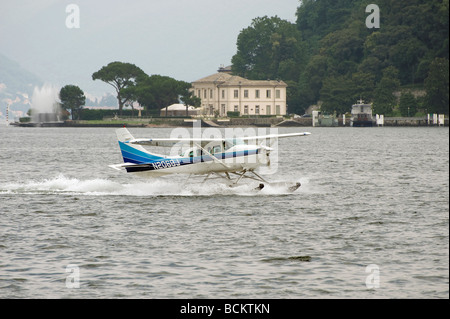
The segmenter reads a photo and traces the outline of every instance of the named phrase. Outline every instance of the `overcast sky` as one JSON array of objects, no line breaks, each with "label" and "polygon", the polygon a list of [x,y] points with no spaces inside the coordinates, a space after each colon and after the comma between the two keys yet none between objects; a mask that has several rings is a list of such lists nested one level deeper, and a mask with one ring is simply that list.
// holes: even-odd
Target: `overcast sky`
[{"label": "overcast sky", "polygon": [[[61,87],[67,84],[76,84],[86,92],[100,96],[105,92],[111,92],[111,88],[105,83],[91,80],[91,74],[112,61],[132,62],[149,74],[159,74],[190,82],[214,73],[220,65],[230,65],[232,56],[236,53],[236,42],[239,32],[251,24],[253,18],[265,16],[277,16],[292,22],[296,21],[295,11],[300,4],[299,0],[116,0],[2,0],[0,4],[0,52],[49,83]],[[79,9],[79,28],[67,28],[66,19],[73,16],[73,11],[66,13],[66,9],[69,4],[75,4]]]}]

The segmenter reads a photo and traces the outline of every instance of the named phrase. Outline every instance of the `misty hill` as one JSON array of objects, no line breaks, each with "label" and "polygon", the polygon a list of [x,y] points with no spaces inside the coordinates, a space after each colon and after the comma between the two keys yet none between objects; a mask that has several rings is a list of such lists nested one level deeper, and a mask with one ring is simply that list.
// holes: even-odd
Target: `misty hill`
[{"label": "misty hill", "polygon": [[0,109],[2,112],[8,103],[10,106],[11,110],[20,110],[26,112],[29,108],[29,99],[32,95],[35,86],[39,86],[43,85],[43,81],[38,77],[32,73],[24,69],[16,62],[1,54],[0,55],[0,101],[1,105]]}]

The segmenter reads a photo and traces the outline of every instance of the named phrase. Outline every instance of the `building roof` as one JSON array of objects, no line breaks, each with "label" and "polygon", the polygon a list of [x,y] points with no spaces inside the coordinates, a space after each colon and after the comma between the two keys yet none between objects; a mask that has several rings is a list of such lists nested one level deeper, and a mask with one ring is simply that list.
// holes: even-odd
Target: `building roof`
[{"label": "building roof", "polygon": [[218,72],[232,73],[232,66],[230,65],[225,67],[222,65],[221,65],[218,70]]},{"label": "building roof", "polygon": [[238,85],[245,86],[272,86],[270,87],[279,86],[287,86],[286,82],[274,80],[249,80],[242,77],[223,72],[219,72],[206,77],[205,77],[193,82],[193,84],[208,84],[212,83],[219,86],[223,87],[228,86],[240,86]]},{"label": "building roof", "polygon": [[[183,104],[173,104],[167,107],[167,108],[170,111],[186,110],[186,106]],[[196,108],[192,106],[188,106],[188,110],[196,110]],[[160,110],[166,110],[166,109],[165,107]]]}]

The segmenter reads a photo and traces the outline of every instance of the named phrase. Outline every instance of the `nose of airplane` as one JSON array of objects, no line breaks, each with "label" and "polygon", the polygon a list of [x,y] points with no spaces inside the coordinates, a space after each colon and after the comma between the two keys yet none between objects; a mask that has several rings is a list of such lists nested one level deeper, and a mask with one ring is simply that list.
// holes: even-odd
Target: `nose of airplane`
[{"label": "nose of airplane", "polygon": [[260,152],[261,156],[258,157],[261,164],[265,165],[270,166],[270,152],[274,150],[273,148],[263,145],[259,145]]},{"label": "nose of airplane", "polygon": [[259,147],[264,150],[266,150],[267,153],[271,153],[269,152],[274,150],[274,149],[270,147],[264,145],[260,145]]}]

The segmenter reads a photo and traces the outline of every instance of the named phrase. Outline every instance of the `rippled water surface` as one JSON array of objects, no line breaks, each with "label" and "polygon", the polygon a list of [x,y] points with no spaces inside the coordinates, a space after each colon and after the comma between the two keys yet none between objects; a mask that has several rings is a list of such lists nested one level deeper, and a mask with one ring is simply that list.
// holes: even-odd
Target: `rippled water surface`
[{"label": "rippled water surface", "polygon": [[[267,187],[257,194],[247,184],[231,189],[219,183],[191,184],[183,177],[146,180],[111,169],[107,165],[122,162],[113,128],[16,128],[2,126],[0,130],[0,298],[449,298],[449,128],[306,128],[312,136],[280,140],[277,174],[267,178],[279,181],[302,182],[300,189],[291,194],[277,187]],[[168,137],[172,129],[129,129],[137,137]],[[79,289],[69,285],[78,274]],[[300,129],[279,129],[279,133],[294,132]]]}]

